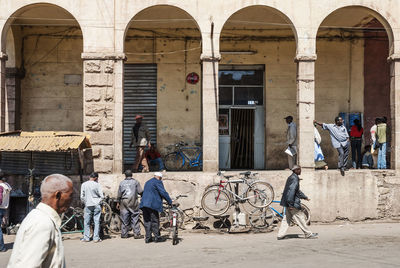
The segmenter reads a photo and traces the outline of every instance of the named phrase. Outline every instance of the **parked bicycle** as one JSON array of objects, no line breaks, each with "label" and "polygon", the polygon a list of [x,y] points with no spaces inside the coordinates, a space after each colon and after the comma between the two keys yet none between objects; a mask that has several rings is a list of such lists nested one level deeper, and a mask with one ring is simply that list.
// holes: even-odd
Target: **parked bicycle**
[{"label": "parked bicycle", "polygon": [[[270,205],[268,207],[262,208],[257,208],[252,211],[249,215],[249,219],[250,225],[254,228],[258,229],[262,229],[270,227],[273,223],[277,223],[278,221],[282,220],[286,212],[284,207],[280,212],[276,209]],[[307,225],[310,225],[311,219],[311,214],[310,210],[306,205],[302,204],[301,205],[301,211],[305,214],[306,220]],[[275,201],[275,200],[271,202],[274,203],[280,203],[280,201]]]},{"label": "parked bicycle", "polygon": [[[178,142],[180,143],[175,144],[175,151],[166,155],[164,161],[165,166],[168,171],[177,171],[182,169],[186,164],[190,167],[202,167],[202,151],[200,146],[190,146],[182,142]],[[194,156],[189,155],[189,151],[194,152]]]},{"label": "parked bicycle", "polygon": [[[207,214],[214,216],[219,216],[227,212],[231,206],[246,202],[256,208],[264,208],[270,205],[274,197],[274,192],[272,187],[269,183],[259,180],[255,177],[256,173],[252,173],[248,171],[238,174],[243,176],[237,179],[229,179],[235,176],[227,176],[220,172],[217,173],[221,178],[219,184],[210,185],[203,194],[201,202],[202,207]],[[239,184],[244,184],[245,186],[243,191],[239,194]]]},{"label": "parked bicycle", "polygon": [[[170,207],[167,202],[163,202],[163,212],[160,213],[160,225],[161,229],[167,229],[171,227],[171,222]],[[177,220],[177,227],[183,230],[183,226],[185,221],[185,214],[183,210],[177,206],[175,209],[175,213],[179,214],[178,215]],[[181,198],[186,197],[187,197],[187,195],[179,195],[174,199],[177,200]]]}]

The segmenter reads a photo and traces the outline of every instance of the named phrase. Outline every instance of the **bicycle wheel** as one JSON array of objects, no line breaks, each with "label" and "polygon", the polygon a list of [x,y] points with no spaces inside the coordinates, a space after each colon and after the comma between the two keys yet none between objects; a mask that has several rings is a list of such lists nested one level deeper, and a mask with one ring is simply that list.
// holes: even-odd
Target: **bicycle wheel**
[{"label": "bicycle wheel", "polygon": [[168,228],[170,228],[170,216],[169,211],[168,209],[164,209],[163,212],[159,213],[160,228],[164,230]]},{"label": "bicycle wheel", "polygon": [[268,207],[266,208],[255,208],[249,215],[249,219],[250,225],[254,228],[258,229],[262,229],[267,228],[273,224],[275,216],[274,212]]},{"label": "bicycle wheel", "polygon": [[177,226],[173,226],[172,229],[172,245],[177,245],[179,241],[178,240],[178,228]]},{"label": "bicycle wheel", "polygon": [[172,152],[174,153],[170,153],[165,157],[164,162],[165,168],[169,171],[177,171],[181,169],[184,165],[184,160],[182,156],[179,152]]},{"label": "bicycle wheel", "polygon": [[248,203],[252,206],[257,208],[261,208],[266,207],[272,203],[274,196],[274,192],[272,187],[269,183],[261,181],[257,181],[253,183],[252,183],[247,190],[245,195]]},{"label": "bicycle wheel", "polygon": [[61,224],[60,228],[61,232],[67,232],[74,231],[76,228],[78,223],[74,212],[74,208],[72,207],[70,207],[67,211],[61,214]]},{"label": "bicycle wheel", "polygon": [[224,214],[229,209],[230,203],[229,195],[224,191],[218,191],[218,189],[212,188],[203,194],[201,202],[202,207],[205,212],[210,215],[214,216],[218,216]]},{"label": "bicycle wheel", "polygon": [[311,221],[311,214],[310,210],[306,205],[302,204],[301,205],[301,210],[305,215],[306,224],[309,225],[310,225]]},{"label": "bicycle wheel", "polygon": [[120,234],[121,232],[121,220],[118,214],[114,213],[111,215],[111,219],[110,221],[106,226],[109,231],[114,234]]},{"label": "bicycle wheel", "polygon": [[102,203],[101,201],[101,210],[103,223],[106,225],[111,221],[112,213],[113,213],[111,208],[109,204],[103,201]]}]

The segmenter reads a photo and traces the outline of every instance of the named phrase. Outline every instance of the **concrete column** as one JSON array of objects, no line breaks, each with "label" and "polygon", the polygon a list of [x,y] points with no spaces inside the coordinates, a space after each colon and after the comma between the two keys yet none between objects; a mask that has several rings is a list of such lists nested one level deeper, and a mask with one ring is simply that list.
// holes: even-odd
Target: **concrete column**
[{"label": "concrete column", "polygon": [[5,118],[6,104],[5,84],[6,80],[6,70],[5,65],[6,67],[6,62],[8,58],[7,54],[0,52],[0,132],[4,132],[5,130],[5,122],[6,116]]},{"label": "concrete column", "polygon": [[313,121],[315,117],[315,94],[314,89],[315,85],[314,81],[315,71],[314,72],[315,66],[316,55],[297,55],[295,59],[297,63],[297,90],[298,126],[298,164],[304,168],[314,168],[314,130]]},{"label": "concrete column", "polygon": [[393,169],[400,170],[400,143],[399,145],[400,137],[400,54],[393,54],[387,59],[390,63],[390,93],[391,127],[391,168]]},{"label": "concrete column", "polygon": [[217,57],[203,54],[201,57],[202,63],[202,132],[203,144],[202,142],[203,150],[203,172],[214,172],[219,170],[218,156],[219,150],[219,133],[218,126],[219,128],[218,109],[218,63],[221,57]]},{"label": "concrete column", "polygon": [[100,173],[118,173],[122,172],[122,112],[122,69],[125,58],[124,54],[83,53],[82,53],[84,76],[83,82],[84,88],[84,131],[89,134],[93,152],[94,170]]},{"label": "concrete column", "polygon": [[14,67],[15,68],[6,68],[6,75],[5,90],[6,100],[5,123],[5,131],[12,131],[20,129],[20,115],[19,117],[20,109],[20,87],[21,73],[19,69]]}]

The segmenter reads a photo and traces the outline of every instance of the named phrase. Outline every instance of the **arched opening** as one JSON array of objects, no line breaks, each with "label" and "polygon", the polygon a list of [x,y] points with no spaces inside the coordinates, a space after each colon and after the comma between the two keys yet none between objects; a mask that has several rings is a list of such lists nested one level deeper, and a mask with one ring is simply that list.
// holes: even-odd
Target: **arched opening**
[{"label": "arched opening", "polygon": [[[144,120],[150,132],[151,143],[157,145],[157,150],[164,156],[175,149],[175,144],[182,141],[190,147],[198,147],[199,150],[191,149],[187,151],[189,157],[195,159],[201,151],[201,80],[201,66],[200,62],[201,48],[201,35],[195,20],[185,11],[173,6],[160,5],[151,7],[138,13],[130,22],[125,35],[124,51],[127,57],[124,67],[124,77],[123,150],[124,168],[131,168],[136,158],[136,149],[129,147],[133,133],[132,129],[135,123],[135,116],[139,114],[144,116]],[[181,169],[195,170],[200,168],[194,163],[194,167],[187,165]],[[150,169],[158,169],[150,165]]]},{"label": "arched opening", "polygon": [[[365,152],[365,145],[373,145],[374,133],[371,137],[371,128],[375,123],[376,118],[387,118],[387,125],[391,126],[390,95],[390,65],[387,60],[392,46],[389,40],[393,40],[384,25],[385,21],[381,16],[369,9],[363,7],[353,6],[339,9],[330,14],[320,25],[317,36],[317,47],[315,104],[315,116],[318,121],[333,122],[336,116],[344,117],[346,127],[349,132],[355,119],[359,119],[364,130],[364,134],[361,139],[353,139],[352,150],[360,146],[355,143],[361,143],[361,151]],[[337,153],[331,144],[331,140],[328,133],[323,133],[321,146],[329,167],[337,167]],[[353,155],[350,151],[349,167],[362,167],[362,158],[357,158],[357,149]],[[387,148],[390,148],[390,128],[387,128]],[[388,169],[390,166],[390,153],[387,153],[386,161]],[[377,165],[377,158],[374,154],[375,166]]]},{"label": "arched opening", "polygon": [[83,39],[81,30],[78,23],[71,14],[58,6],[47,4],[35,4],[24,7],[13,14],[9,19],[3,32],[2,36],[8,58],[6,65],[6,90],[7,94],[6,129],[10,131],[14,130],[33,131],[37,130],[56,131],[83,131],[83,100],[82,77],[82,64],[81,55],[83,47]]},{"label": "arched opening", "polygon": [[295,122],[297,117],[296,96],[296,66],[294,59],[296,52],[296,35],[293,31],[293,25],[285,15],[274,9],[264,6],[251,6],[243,9],[233,14],[225,24],[220,37],[220,49],[222,57],[219,68],[219,162],[220,169],[283,169],[288,167],[287,157],[284,152],[287,147],[286,142],[286,133],[288,126],[283,118],[292,115]]}]

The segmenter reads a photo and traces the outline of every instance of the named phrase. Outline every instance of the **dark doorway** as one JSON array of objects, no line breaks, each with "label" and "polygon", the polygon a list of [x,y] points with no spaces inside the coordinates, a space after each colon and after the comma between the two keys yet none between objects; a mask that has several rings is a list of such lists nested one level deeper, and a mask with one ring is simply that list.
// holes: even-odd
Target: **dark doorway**
[{"label": "dark doorway", "polygon": [[231,125],[232,129],[231,140],[231,169],[253,169],[254,165],[254,109],[232,109],[231,114],[232,118]]}]

